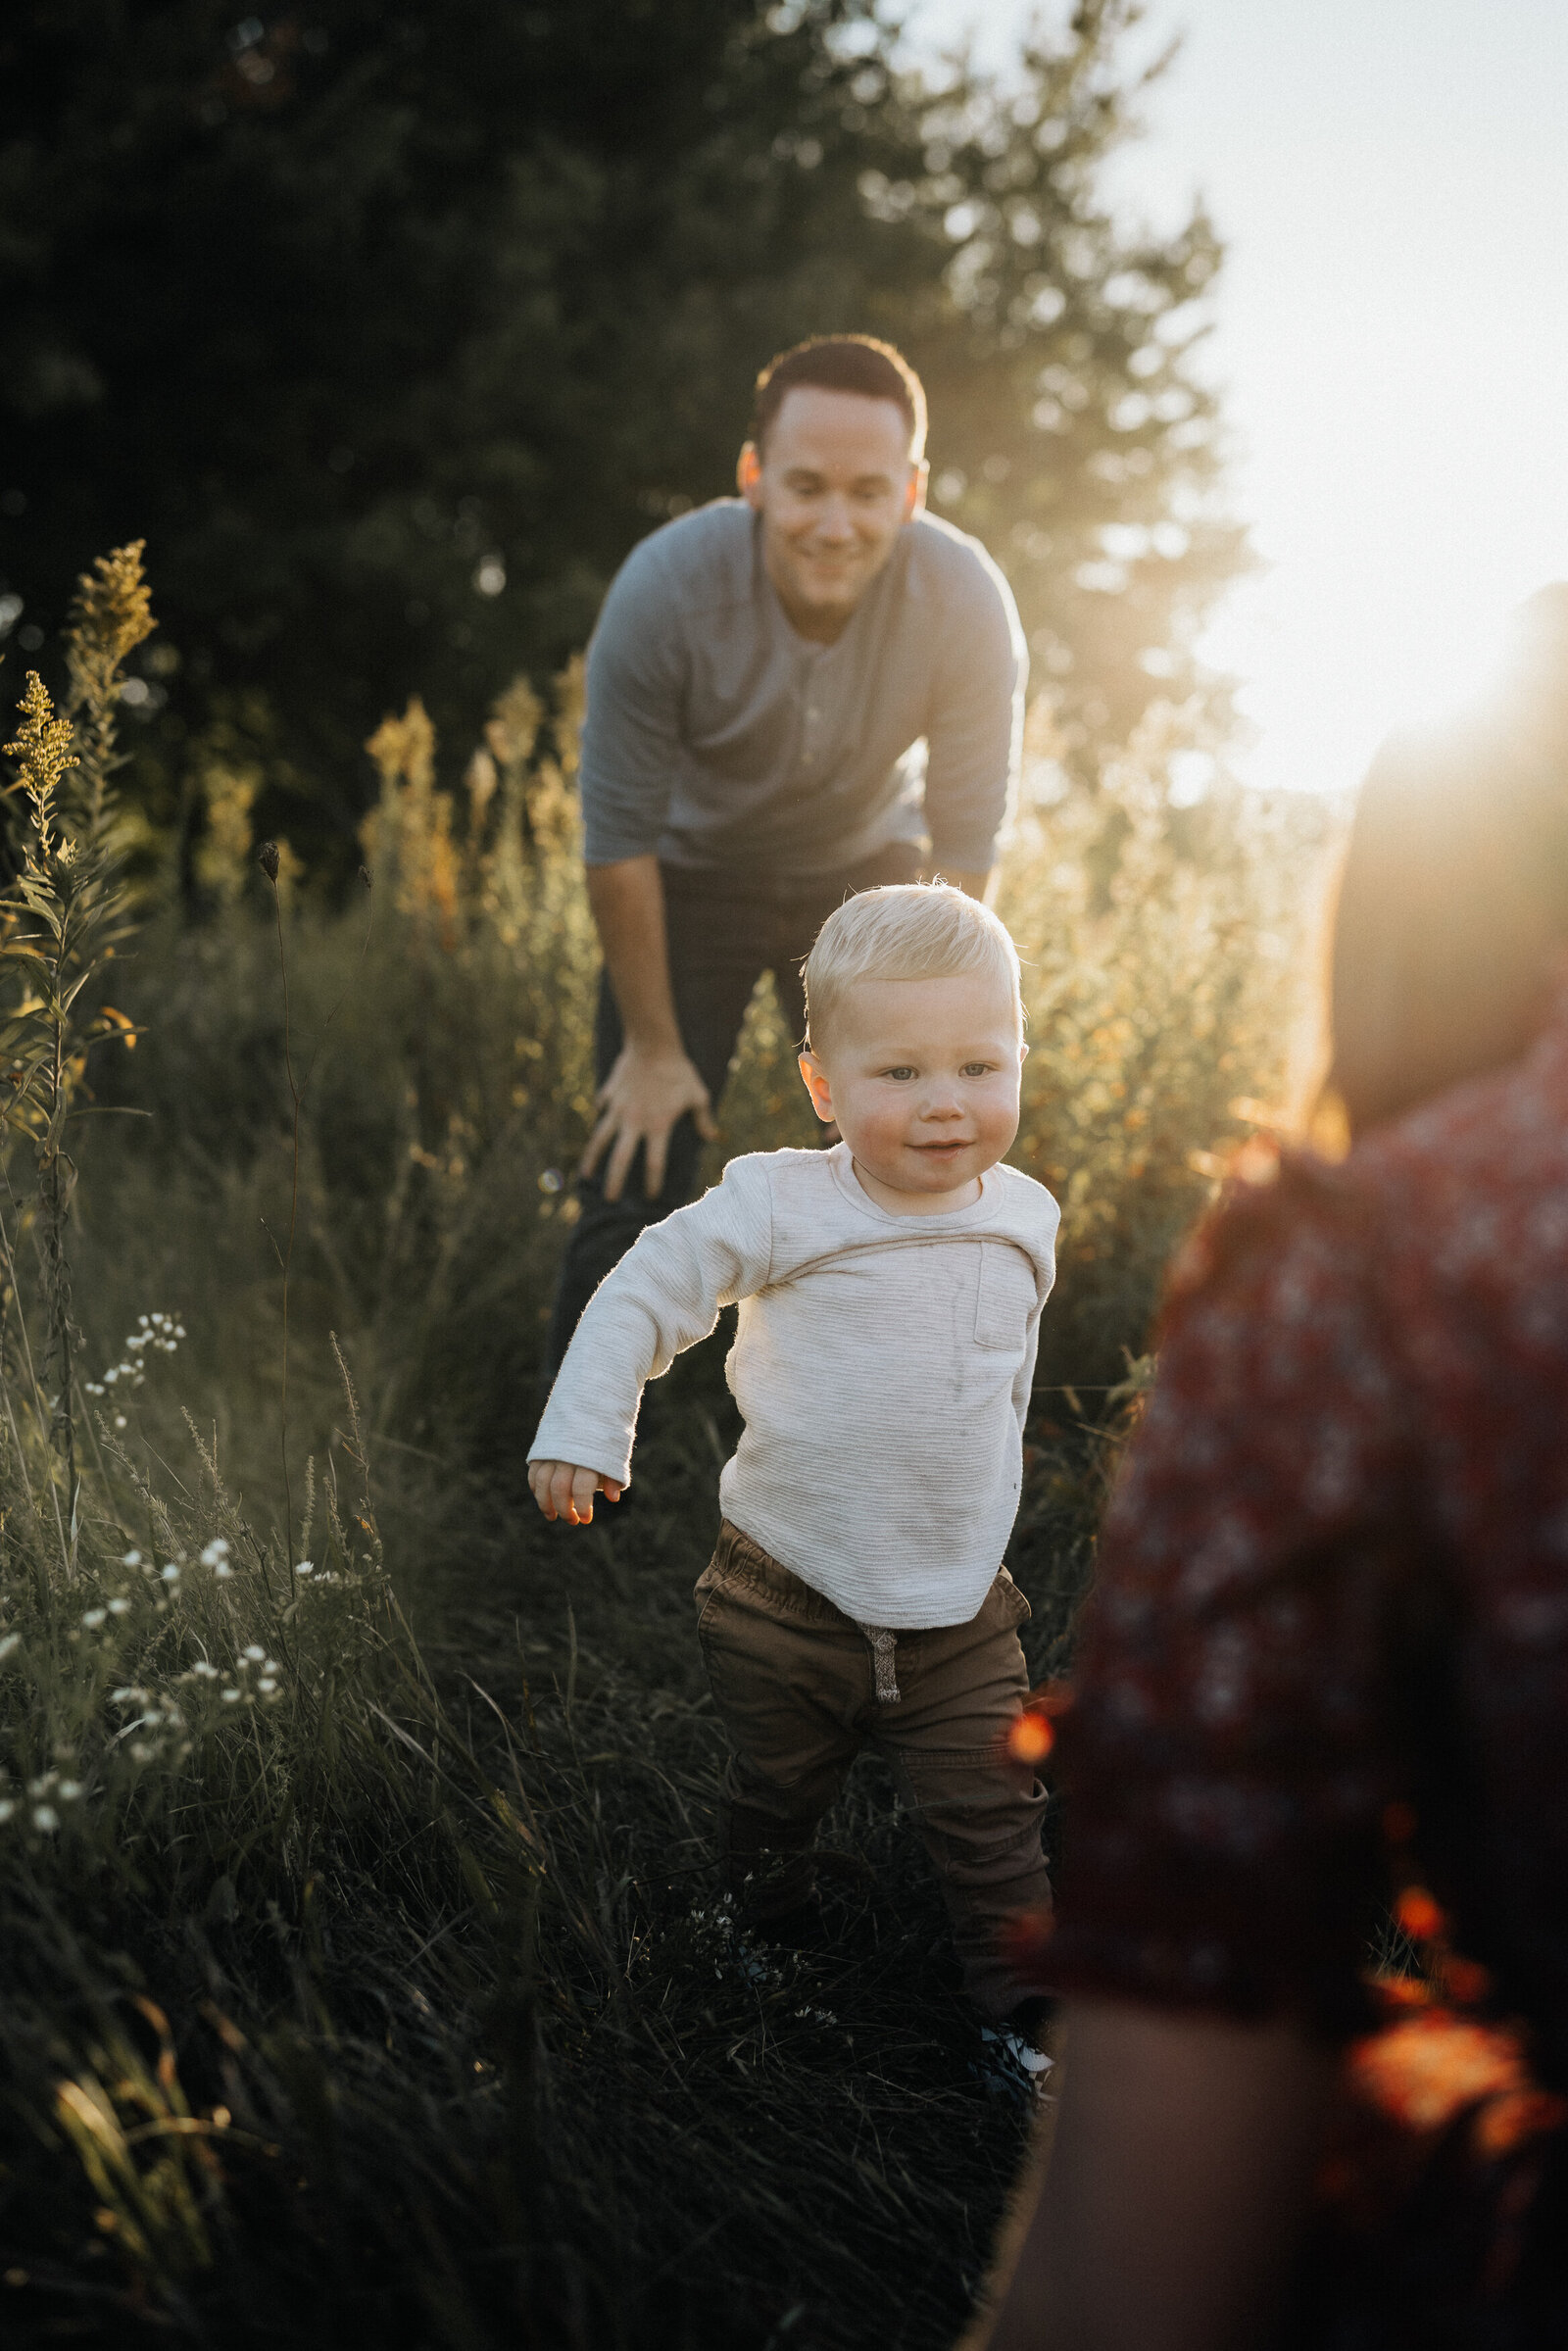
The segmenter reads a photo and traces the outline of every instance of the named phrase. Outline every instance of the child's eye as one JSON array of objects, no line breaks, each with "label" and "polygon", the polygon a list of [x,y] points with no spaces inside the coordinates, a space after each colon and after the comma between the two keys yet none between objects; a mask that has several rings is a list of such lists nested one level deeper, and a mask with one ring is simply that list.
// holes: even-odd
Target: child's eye
[{"label": "child's eye", "polygon": [[963,1065],[960,1074],[973,1078],[983,1077],[991,1073],[994,1065],[981,1061],[975,1061]]},{"label": "child's eye", "polygon": [[912,1065],[897,1065],[887,1069],[882,1073],[885,1077],[896,1080],[908,1080],[913,1078],[916,1073]]}]

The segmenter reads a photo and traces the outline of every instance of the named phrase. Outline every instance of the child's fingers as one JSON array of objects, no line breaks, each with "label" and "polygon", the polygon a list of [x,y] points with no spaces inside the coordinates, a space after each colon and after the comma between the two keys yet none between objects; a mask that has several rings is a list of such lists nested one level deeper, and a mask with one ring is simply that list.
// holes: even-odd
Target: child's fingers
[{"label": "child's fingers", "polygon": [[573,1467],[570,1471],[570,1481],[567,1506],[564,1514],[575,1524],[587,1524],[592,1522],[594,1495],[600,1483],[600,1474],[591,1468]]},{"label": "child's fingers", "polygon": [[540,1459],[528,1465],[528,1483],[535,1501],[548,1520],[564,1519],[571,1525],[592,1523],[594,1494],[602,1489],[611,1500],[619,1500],[623,1488],[621,1483],[594,1470],[576,1464]]}]

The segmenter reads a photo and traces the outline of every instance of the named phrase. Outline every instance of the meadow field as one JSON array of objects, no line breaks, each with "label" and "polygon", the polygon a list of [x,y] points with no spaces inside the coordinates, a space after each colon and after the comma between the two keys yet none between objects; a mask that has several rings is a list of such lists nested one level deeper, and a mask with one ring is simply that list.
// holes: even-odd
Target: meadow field
[{"label": "meadow field", "polygon": [[[0,1936],[3,1940],[0,2308],[8,2340],[571,2347],[943,2346],[971,2305],[1025,2125],[985,2080],[916,1840],[874,1760],[859,1766],[834,1819],[833,1947],[806,1957],[751,1948],[717,1899],[709,1847],[720,1739],[699,1670],[689,1593],[716,1533],[716,1472],[734,1435],[718,1334],[649,1394],[632,1502],[576,1534],[538,1521],[523,1485],[544,1317],[588,1113],[593,943],[580,880],[573,783],[580,665],[543,700],[521,679],[497,702],[477,746],[439,746],[417,701],[370,737],[380,783],[359,880],[329,894],[282,843],[252,839],[253,774],[208,748],[191,858],[115,802],[123,667],[153,617],[133,548],[97,563],[77,598],[62,710],[8,664],[16,880],[5,901],[0,1475]],[[1142,1383],[1160,1267],[1238,1145],[1304,1083],[1314,936],[1338,817],[1317,801],[1171,793],[1185,714],[1156,703],[1092,790],[1058,762],[1043,703],[1000,904],[1025,957],[1031,1046],[1016,1160],[1064,1203],[1060,1288],[1048,1310],[1012,1568],[1035,1607],[1026,1644],[1038,1677],[1067,1669],[1105,1480]],[[808,1139],[808,1106],[768,991],[756,1001],[712,1155]]]}]

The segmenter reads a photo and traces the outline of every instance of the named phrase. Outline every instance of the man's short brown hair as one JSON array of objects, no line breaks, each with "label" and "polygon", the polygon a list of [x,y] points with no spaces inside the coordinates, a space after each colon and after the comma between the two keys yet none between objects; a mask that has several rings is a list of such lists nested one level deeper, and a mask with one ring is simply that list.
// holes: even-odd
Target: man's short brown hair
[{"label": "man's short brown hair", "polygon": [[918,461],[923,453],[927,421],[926,398],[918,376],[895,347],[867,334],[812,337],[774,357],[760,372],[756,382],[751,438],[760,451],[789,390],[808,385],[894,403],[906,420],[911,461]]}]

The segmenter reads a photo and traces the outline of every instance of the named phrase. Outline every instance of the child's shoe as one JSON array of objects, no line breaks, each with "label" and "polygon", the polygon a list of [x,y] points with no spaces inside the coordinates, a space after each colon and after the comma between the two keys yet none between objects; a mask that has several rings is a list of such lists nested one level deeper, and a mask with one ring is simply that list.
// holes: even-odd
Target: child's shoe
[{"label": "child's shoe", "polygon": [[1054,2058],[1038,2047],[1014,2017],[981,2029],[982,2060],[978,2070],[987,2086],[1031,2108],[1048,2094],[1048,2082],[1055,2064]]}]

